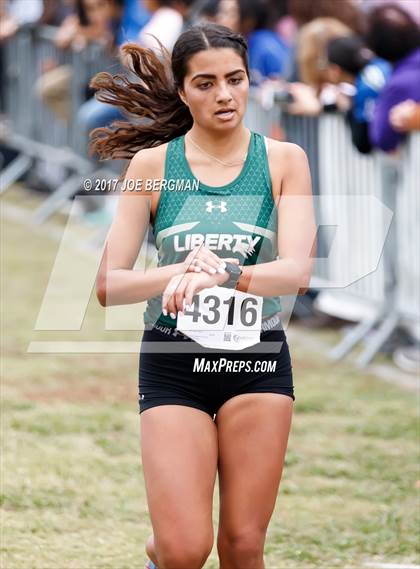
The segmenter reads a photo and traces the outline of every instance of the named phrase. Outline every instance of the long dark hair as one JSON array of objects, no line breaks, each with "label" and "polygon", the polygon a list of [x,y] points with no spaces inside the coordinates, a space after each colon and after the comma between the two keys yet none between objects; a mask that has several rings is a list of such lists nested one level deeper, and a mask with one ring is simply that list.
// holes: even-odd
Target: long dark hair
[{"label": "long dark hair", "polygon": [[136,76],[133,81],[127,76],[122,74],[112,75],[106,72],[100,73],[93,78],[90,84],[92,88],[97,89],[96,98],[100,101],[118,106],[127,114],[128,121],[114,121],[111,126],[94,129],[91,134],[90,150],[101,158],[131,158],[138,150],[157,146],[187,132],[193,124],[193,118],[188,108],[179,97],[178,89],[182,89],[189,59],[198,52],[212,48],[232,48],[239,54],[243,61],[248,77],[249,73],[246,41],[242,36],[221,25],[207,23],[194,26],[182,33],[175,44],[171,56],[160,43],[163,56],[159,56],[149,48],[144,48],[132,43],[125,44],[121,49],[126,60],[128,69]]}]

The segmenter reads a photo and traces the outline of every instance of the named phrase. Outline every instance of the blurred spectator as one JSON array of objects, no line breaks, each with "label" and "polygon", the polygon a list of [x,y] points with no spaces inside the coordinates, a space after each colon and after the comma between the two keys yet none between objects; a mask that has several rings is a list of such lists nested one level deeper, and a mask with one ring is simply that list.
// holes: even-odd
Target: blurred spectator
[{"label": "blurred spectator", "polygon": [[124,4],[124,0],[76,0],[76,6],[79,26],[77,28],[76,34],[72,41],[72,47],[76,49],[83,49],[89,41],[100,43],[111,50],[116,44],[116,40],[121,22]]},{"label": "blurred spectator", "polygon": [[138,37],[138,43],[143,46],[156,50],[160,49],[159,43],[155,39],[156,37],[170,53],[183,28],[184,24],[184,19],[187,18],[190,7],[194,0],[144,0],[144,5],[152,14],[151,18],[148,22],[142,29]]},{"label": "blurred spectator", "polygon": [[[352,30],[340,21],[330,18],[318,18],[302,27],[298,38],[297,55],[300,76],[306,83],[298,82],[289,84],[289,90],[292,100],[288,107],[288,113],[311,116],[317,116],[324,110],[334,110],[339,109],[361,120],[363,112],[368,113],[368,108],[372,103],[367,100],[374,97],[373,90],[369,91],[365,83],[366,77],[361,75],[364,66],[369,63],[369,56],[355,38]],[[363,147],[361,132],[359,132],[360,139],[355,135],[355,142],[359,148]],[[380,84],[382,75],[382,71],[376,79]],[[370,78],[370,83],[374,84],[374,78]],[[334,46],[329,53],[328,46]],[[365,124],[365,133],[367,138],[367,128]],[[370,58],[374,55],[369,52]]]},{"label": "blurred spectator", "polygon": [[75,0],[44,0],[43,5],[43,11],[40,19],[38,23],[39,25],[43,25],[60,26],[65,19],[67,17],[74,12],[75,8]]},{"label": "blurred spectator", "polygon": [[[305,0],[288,0],[288,10],[289,14],[295,21],[298,29],[295,41],[295,46],[299,41],[300,31],[303,27],[316,19],[323,18],[334,19],[346,25],[353,33],[360,34],[363,30],[363,15],[356,6],[353,0],[317,0],[316,2]],[[305,81],[299,74],[299,68],[296,54],[292,55],[292,63],[290,67],[290,72],[287,78],[290,82]]]},{"label": "blurred spectator", "polygon": [[[352,133],[352,142],[361,153],[369,153],[372,149],[369,134],[369,124],[372,119],[378,97],[391,73],[391,67],[389,63],[378,57],[368,48],[360,37],[352,34],[350,29],[342,26],[331,25],[331,20],[326,27],[323,18],[323,34],[317,27],[318,19],[303,28],[300,41],[306,42],[302,48],[307,57],[302,57],[302,75],[310,85],[291,84],[289,88],[295,102],[289,106],[289,113],[317,116],[324,110],[339,110],[345,113]],[[338,36],[325,43],[325,30]],[[316,46],[311,45],[313,34],[318,37]]]},{"label": "blurred spectator", "polygon": [[116,41],[117,45],[121,45],[123,42],[136,40],[141,30],[147,23],[150,20],[151,16],[150,12],[146,9],[142,0],[124,0],[124,7],[119,32]]},{"label": "blurred spectator", "polygon": [[217,20],[219,11],[220,1],[218,0],[207,0],[200,4],[197,10],[197,15],[193,14],[195,6],[193,4],[192,8],[193,20],[192,24],[194,25],[206,22],[210,22],[217,23]]},{"label": "blurred spectator", "polygon": [[313,87],[319,92],[324,84],[329,81],[328,72],[327,43],[334,38],[348,36],[352,35],[352,30],[340,21],[333,18],[317,18],[301,28],[298,38],[297,47],[297,59],[299,76],[303,82]]},{"label": "blurred spectator", "polygon": [[4,69],[5,65],[5,57],[4,44],[8,39],[13,37],[21,26],[38,22],[42,14],[43,8],[42,0],[35,0],[29,5],[22,0],[0,0],[0,111],[3,112],[5,105]]},{"label": "blurred spectator", "polygon": [[369,133],[372,144],[385,151],[395,150],[404,138],[404,134],[395,129],[390,120],[390,113],[392,108],[408,99],[420,103],[420,28],[410,15],[397,5],[386,5],[372,10],[368,17],[367,40],[368,45],[378,56],[390,61],[393,65],[391,77],[379,97],[372,120],[369,127]]},{"label": "blurred spectator", "polygon": [[289,13],[288,4],[288,0],[277,0],[276,3],[278,15],[278,19],[275,25],[275,29],[278,34],[281,38],[287,45],[291,45],[293,43],[297,33],[297,24],[295,20]]},{"label": "blurred spectator", "polygon": [[305,0],[288,0],[288,7],[289,13],[295,20],[299,28],[317,18],[333,18],[340,21],[357,33],[363,32],[363,18],[360,11],[352,0],[317,0],[316,2]]},{"label": "blurred spectator", "polygon": [[239,32],[243,34],[246,38],[248,43],[248,51],[249,65],[251,76],[251,84],[259,84],[266,79],[278,79],[284,75],[284,71],[289,62],[290,51],[287,45],[273,29],[276,22],[275,18],[276,12],[273,4],[268,0],[238,0],[239,14]]},{"label": "blurred spectator", "polygon": [[[87,134],[95,128],[105,126],[114,120],[125,118],[117,107],[99,101],[93,96],[89,100],[82,104],[77,115],[76,121],[81,131]],[[125,0],[123,13],[119,28],[116,34],[116,43],[118,46],[126,41],[137,40],[139,34],[142,29],[150,20],[152,15],[146,8],[145,3],[141,0]]]},{"label": "blurred spectator", "polygon": [[[58,30],[54,40],[56,46],[62,49],[72,48],[79,51],[85,48],[90,41],[102,43],[105,47],[112,49],[115,44],[116,31],[121,17],[123,0],[76,0],[76,12],[66,18]],[[64,120],[69,120],[71,109],[71,98],[70,86],[72,70],[70,65],[60,65],[44,73],[37,81],[35,87],[37,93],[52,112]]]},{"label": "blurred spectator", "polygon": [[61,22],[73,9],[74,0],[63,0],[54,2],[51,0],[15,0],[0,0],[0,109],[3,110],[5,105],[4,94],[3,76],[4,70],[4,41],[14,36],[20,27],[27,25],[40,25],[47,24],[54,25]]},{"label": "blurred spectator", "polygon": [[43,4],[42,0],[32,0],[29,2],[26,0],[0,0],[0,41],[3,41],[13,36],[21,26],[38,22],[42,15],[43,11]]},{"label": "blurred spectator", "polygon": [[406,100],[392,108],[390,112],[390,122],[394,129],[400,132],[406,132],[416,130],[420,130],[420,104],[412,100]]},{"label": "blurred spectator", "polygon": [[[361,153],[368,153],[373,149],[369,139],[368,126],[372,119],[375,105],[380,92],[384,87],[391,72],[391,67],[389,63],[375,56],[358,36],[348,36],[332,39],[327,46],[327,55],[329,63],[327,75],[330,82],[334,84],[347,83],[354,85],[355,92],[351,98],[350,107],[347,113],[347,120],[350,126],[352,134],[352,142]],[[337,105],[340,106],[340,98]]]},{"label": "blurred spectator", "polygon": [[239,30],[240,23],[239,18],[239,8],[237,0],[220,0],[218,6],[218,11],[216,19],[216,23],[227,27],[235,31]]},{"label": "blurred spectator", "polygon": [[417,0],[361,0],[361,7],[367,12],[379,6],[390,4],[398,5],[408,13],[409,13],[416,22],[420,25],[420,2]]}]

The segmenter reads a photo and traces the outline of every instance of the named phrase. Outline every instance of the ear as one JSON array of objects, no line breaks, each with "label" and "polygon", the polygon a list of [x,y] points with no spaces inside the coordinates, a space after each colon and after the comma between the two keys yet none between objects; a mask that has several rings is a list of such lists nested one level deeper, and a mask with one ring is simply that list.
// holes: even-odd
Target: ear
[{"label": "ear", "polygon": [[178,94],[181,99],[186,106],[188,106],[188,104],[184,93],[182,89],[178,89]]}]

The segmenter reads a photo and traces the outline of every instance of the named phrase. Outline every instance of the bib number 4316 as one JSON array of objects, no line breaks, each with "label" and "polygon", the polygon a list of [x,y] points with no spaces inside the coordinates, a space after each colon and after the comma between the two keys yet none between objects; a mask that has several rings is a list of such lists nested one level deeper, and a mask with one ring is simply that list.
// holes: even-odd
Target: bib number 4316
[{"label": "bib number 4316", "polygon": [[[235,316],[240,319],[241,325],[248,329],[256,323],[258,318],[258,299],[253,297],[249,296],[241,300],[234,295],[229,298],[222,300],[215,294],[209,294],[205,296],[196,293],[193,298],[192,310],[183,310],[184,315],[191,317],[193,323],[198,323],[201,317],[204,324],[209,325],[215,325],[222,323],[222,327],[235,325]],[[204,304],[207,308],[207,310],[201,306]],[[224,317],[227,311],[227,318]]]},{"label": "bib number 4316", "polygon": [[262,305],[263,299],[262,297],[223,287],[216,286],[204,289],[194,296],[192,305],[190,310],[184,309],[183,315],[178,315],[178,328],[182,328],[192,330],[261,330],[261,325]]},{"label": "bib number 4316", "polygon": [[212,348],[229,349],[239,350],[258,343],[260,339],[263,298],[255,295],[217,286],[204,289],[193,297],[193,303],[190,310],[184,310],[182,315],[178,313],[177,328],[182,332],[203,346]]}]

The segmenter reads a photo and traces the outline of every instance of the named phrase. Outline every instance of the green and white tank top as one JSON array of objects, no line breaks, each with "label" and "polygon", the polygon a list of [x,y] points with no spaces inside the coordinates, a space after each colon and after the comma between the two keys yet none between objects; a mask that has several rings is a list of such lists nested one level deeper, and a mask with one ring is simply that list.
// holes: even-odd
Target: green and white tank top
[{"label": "green and white tank top", "polygon": [[[165,162],[164,181],[153,226],[153,231],[158,251],[158,267],[183,261],[192,249],[202,243],[221,258],[238,258],[241,265],[251,265],[273,261],[277,258],[277,211],[272,194],[266,142],[263,135],[252,131],[246,160],[240,173],[234,181],[222,186],[212,186],[199,182],[194,176],[186,159],[184,135],[174,138],[168,144]],[[163,314],[161,310],[162,294],[148,300],[143,323],[176,327],[177,320]],[[269,316],[281,310],[280,296],[263,298],[262,317]]]}]

